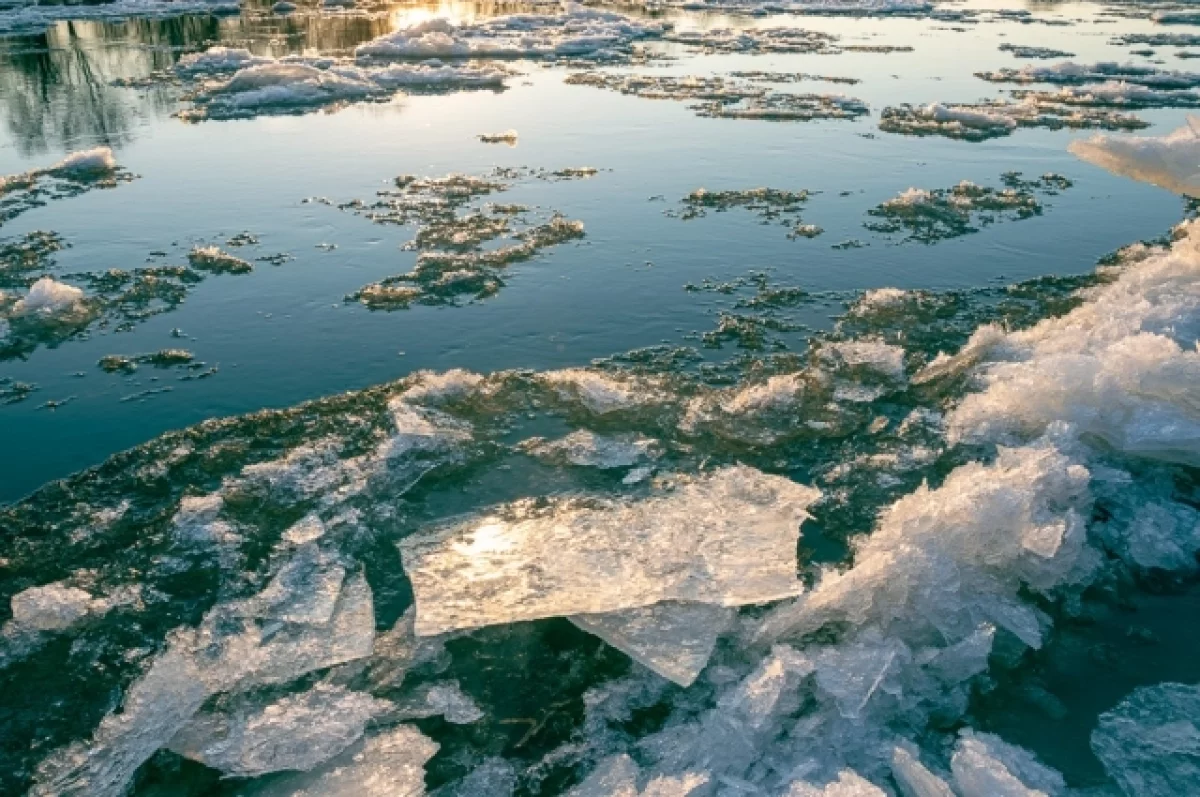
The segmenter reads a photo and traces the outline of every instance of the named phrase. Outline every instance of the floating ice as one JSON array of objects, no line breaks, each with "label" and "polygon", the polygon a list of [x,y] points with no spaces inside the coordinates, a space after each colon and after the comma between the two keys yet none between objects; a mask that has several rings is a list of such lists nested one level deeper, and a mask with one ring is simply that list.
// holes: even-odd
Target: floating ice
[{"label": "floating ice", "polygon": [[1196,118],[1191,118],[1188,125],[1162,137],[1127,137],[1097,136],[1090,139],[1072,141],[1069,150],[1081,159],[1120,175],[1161,187],[1173,192],[1193,196],[1200,196],[1200,134],[1196,131]]},{"label": "floating ice", "polygon": [[600,762],[584,781],[566,793],[566,797],[687,797],[709,783],[709,778],[705,773],[688,772],[678,776],[656,776],[649,778],[644,788],[639,789],[638,783],[643,777],[636,763],[627,755],[622,754]]},{"label": "floating ice", "polygon": [[720,634],[727,630],[733,619],[733,609],[702,603],[684,603],[667,601],[649,606],[606,613],[573,615],[569,619],[577,626],[597,636],[651,670],[684,687],[690,686],[708,662]]},{"label": "floating ice", "polygon": [[418,688],[414,694],[408,696],[397,704],[395,715],[403,719],[421,719],[440,715],[448,722],[455,724],[471,724],[483,718],[484,714],[474,701],[462,691],[457,682],[431,684]]},{"label": "floating ice", "polygon": [[175,67],[176,71],[185,75],[209,74],[235,71],[250,66],[269,63],[274,59],[253,55],[248,49],[214,46],[203,52],[187,54],[181,57]]},{"label": "floating ice", "polygon": [[8,33],[21,32],[39,32],[60,20],[125,19],[133,17],[150,18],[176,17],[188,14],[237,14],[240,10],[239,3],[232,0],[116,0],[112,2],[96,4],[66,5],[33,3],[8,5],[0,17],[0,32]]},{"label": "floating ice", "polygon": [[523,448],[534,456],[552,461],[559,461],[582,467],[593,467],[601,469],[628,468],[643,460],[657,458],[660,446],[652,439],[634,434],[626,434],[611,436],[598,435],[587,430],[578,430],[558,440],[548,441],[537,438],[527,441]]},{"label": "floating ice", "polygon": [[660,386],[651,380],[611,375],[584,369],[564,369],[541,374],[540,378],[557,391],[563,398],[577,401],[594,414],[601,415],[663,403],[669,399]]},{"label": "floating ice", "polygon": [[13,306],[13,315],[34,315],[46,317],[65,313],[76,308],[84,297],[84,292],[78,288],[58,281],[51,277],[42,277],[33,284],[26,295]]},{"label": "floating ice", "polygon": [[93,610],[93,597],[86,591],[59,582],[27,589],[14,595],[11,600],[12,624],[22,630],[43,631],[60,631],[68,628],[84,618]]},{"label": "floating ice", "polygon": [[512,147],[517,145],[518,141],[518,134],[516,130],[510,129],[501,133],[489,134],[480,134],[477,138],[484,143],[503,143]]},{"label": "floating ice", "polygon": [[1200,779],[1200,687],[1174,683],[1164,683],[1136,689],[1114,708],[1100,716],[1098,726],[1091,736],[1091,747],[1109,774],[1128,797],[1170,797],[1188,793]]},{"label": "floating ice", "polygon": [[563,14],[522,14],[498,17],[471,24],[455,24],[444,18],[431,19],[388,33],[357,47],[355,54],[361,60],[383,59],[568,57],[577,58],[613,57],[637,39],[660,37],[666,29],[662,24],[646,21],[638,21],[620,14],[590,9],[572,3],[564,5]]},{"label": "floating ice", "polygon": [[405,570],[412,582],[417,604],[416,632],[420,635],[563,615],[594,614],[646,606],[665,600],[692,601],[727,606],[766,602],[798,594],[801,588],[795,577],[795,546],[807,506],[818,497],[816,490],[739,465],[679,483],[672,492],[638,501],[552,501],[543,508],[527,501],[499,508],[497,513],[434,533],[400,542]]},{"label": "floating ice", "polygon": [[439,746],[412,726],[400,725],[366,738],[313,772],[288,776],[263,784],[252,786],[249,791],[257,797],[425,797],[424,765],[439,750]]},{"label": "floating ice", "polygon": [[893,753],[891,764],[891,773],[899,788],[902,797],[955,797],[954,792],[946,782],[927,768],[911,753],[902,747],[896,747]]},{"label": "floating ice", "polygon": [[284,770],[307,771],[333,757],[361,738],[369,720],[391,707],[388,702],[336,686],[318,684],[308,691],[263,704],[246,699],[237,700],[222,712],[201,712],[174,736],[169,746],[171,750],[232,776],[249,777]]},{"label": "floating ice", "polygon": [[109,174],[117,169],[117,164],[111,149],[107,147],[98,147],[90,150],[74,152],[51,167],[48,171],[53,174],[71,177],[75,179],[85,179],[96,176]]},{"label": "floating ice", "polygon": [[955,783],[962,797],[1058,797],[1067,791],[1061,775],[1039,763],[1029,752],[1004,742],[994,735],[973,732],[968,729],[963,731],[951,760],[951,768]]},{"label": "floating ice", "polygon": [[935,135],[970,141],[979,141],[1009,135],[1019,127],[1035,127],[1051,129],[1086,129],[1131,130],[1146,127],[1147,123],[1137,117],[1102,107],[1081,107],[1079,103],[1065,104],[1074,95],[1030,92],[1019,102],[991,101],[972,105],[935,103],[924,105],[904,105],[887,107],[881,112],[880,129],[884,131],[916,136]]},{"label": "floating ice", "polygon": [[1072,62],[1065,62],[1053,65],[1028,65],[1020,69],[1002,69],[997,71],[976,73],[978,77],[993,82],[1033,83],[1040,82],[1067,84],[1098,83],[1113,81],[1162,89],[1180,89],[1200,86],[1200,73],[1194,73],[1160,70],[1153,67],[1107,62],[1092,64],[1080,64]]},{"label": "floating ice", "polygon": [[255,602],[222,604],[211,610],[198,629],[177,632],[144,673],[127,691],[120,711],[104,718],[88,744],[77,743],[51,755],[40,764],[32,794],[118,797],[124,793],[136,769],[159,748],[169,743],[192,719],[210,696],[222,692],[239,692],[256,685],[288,682],[310,671],[370,656],[374,638],[374,617],[371,590],[361,573],[346,579],[331,616],[323,623],[282,623],[275,619],[261,624],[244,616],[261,604]]},{"label": "floating ice", "polygon": [[253,270],[253,266],[247,261],[226,252],[215,246],[202,247],[196,246],[188,254],[188,259],[193,268],[213,273],[245,274]]},{"label": "floating ice", "polygon": [[881,789],[851,770],[843,770],[839,775],[837,780],[827,784],[823,787],[818,787],[802,782],[793,783],[785,797],[886,797],[886,793]]}]

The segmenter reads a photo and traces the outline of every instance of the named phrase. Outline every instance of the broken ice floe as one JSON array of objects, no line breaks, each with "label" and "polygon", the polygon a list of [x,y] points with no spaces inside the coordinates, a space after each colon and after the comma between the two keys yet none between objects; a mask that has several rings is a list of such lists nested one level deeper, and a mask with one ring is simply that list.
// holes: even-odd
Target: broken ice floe
[{"label": "broken ice floe", "polygon": [[358,59],[410,59],[519,58],[583,58],[609,60],[627,57],[630,45],[640,39],[660,37],[666,29],[664,25],[646,20],[638,20],[611,12],[591,9],[568,3],[559,14],[518,14],[487,19],[475,23],[457,24],[444,18],[434,18],[381,36],[358,47],[355,52]]},{"label": "broken ice floe", "polygon": [[1055,94],[1030,94],[1021,102],[994,101],[975,104],[949,104],[903,105],[886,107],[881,113],[879,128],[883,131],[917,136],[936,135],[969,141],[979,141],[1009,135],[1019,128],[1132,130],[1146,127],[1147,123],[1137,117],[1104,107],[1090,107],[1086,104],[1067,104],[1055,101]]},{"label": "broken ice floe", "polygon": [[682,209],[678,211],[664,211],[668,215],[673,215],[685,220],[705,217],[709,211],[724,212],[733,209],[744,209],[754,214],[765,224],[777,222],[791,228],[788,238],[813,238],[823,231],[815,225],[804,223],[800,215],[810,196],[808,191],[791,191],[761,187],[752,189],[711,191],[701,188],[692,192],[681,200]]},{"label": "broken ice floe", "polygon": [[36,3],[9,5],[0,16],[0,33],[37,33],[62,20],[89,20],[174,17],[190,14],[226,15],[240,13],[239,3],[229,0],[133,0],[118,0],[109,3],[77,5],[40,4]]},{"label": "broken ice floe", "polygon": [[495,203],[477,204],[479,199],[508,190],[516,180],[526,177],[551,181],[583,179],[597,173],[592,167],[555,170],[497,169],[486,177],[454,174],[439,178],[419,178],[413,175],[399,176],[392,190],[379,192],[374,202],[353,201],[339,206],[380,224],[417,225],[415,236],[404,248],[418,251],[414,270],[369,284],[346,298],[374,309],[403,309],[415,304],[452,304],[464,297],[480,299],[493,295],[505,284],[502,275],[509,266],[530,260],[546,249],[584,237],[584,224],[555,213],[546,214],[526,206]]},{"label": "broken ice floe", "polygon": [[656,459],[661,452],[661,447],[654,439],[632,434],[606,436],[583,430],[579,430],[559,439],[548,441],[538,437],[522,442],[521,448],[536,457],[552,462],[607,470],[629,468],[635,465]]},{"label": "broken ice floe", "polygon": [[481,134],[476,137],[483,143],[496,144],[501,143],[506,144],[511,147],[515,147],[518,142],[519,136],[516,130],[511,129],[499,133],[487,134]]},{"label": "broken ice floe", "polygon": [[[109,714],[100,724],[89,743],[79,742],[53,754],[40,765],[32,793],[50,795],[122,795],[137,768],[158,749],[170,743],[177,733],[187,727],[210,696],[224,692],[238,692],[259,684],[284,683],[306,673],[370,655],[374,638],[374,617],[371,590],[360,573],[344,581],[329,609],[303,613],[295,623],[286,620],[287,611],[271,610],[275,599],[265,598],[266,608],[257,608],[259,600],[219,605],[210,611],[198,629],[179,631],[127,691],[120,713]],[[303,598],[303,584],[290,583],[285,571],[269,584],[267,592],[290,593],[294,599]],[[263,738],[246,742],[252,749],[258,743],[272,756],[271,726],[268,721]],[[197,751],[197,755],[237,755],[236,751]],[[253,731],[251,718],[246,718],[242,732]],[[200,721],[215,733],[214,721]],[[294,709],[303,714],[303,702]],[[198,730],[194,742],[205,734]]]},{"label": "broken ice floe", "polygon": [[97,188],[113,188],[122,183],[132,181],[136,176],[118,166],[111,150],[105,146],[90,150],[74,152],[52,166],[13,175],[0,176],[0,225],[28,211],[45,205],[49,202],[82,194]]},{"label": "broken ice floe", "polygon": [[995,71],[976,73],[979,78],[992,82],[1003,83],[1047,83],[1077,85],[1112,82],[1143,86],[1158,89],[1186,89],[1200,86],[1200,73],[1195,73],[1161,70],[1152,67],[1106,62],[1091,64],[1080,64],[1072,62],[1064,62],[1048,66],[1030,65],[1017,69],[1007,68]]},{"label": "broken ice floe", "polygon": [[981,227],[1006,219],[1026,219],[1042,214],[1043,206],[1038,195],[1055,194],[1072,186],[1072,182],[1061,175],[1050,173],[1031,180],[1024,179],[1017,171],[1002,175],[1003,188],[998,189],[963,181],[951,188],[931,190],[912,188],[868,211],[869,216],[880,220],[867,222],[864,226],[873,231],[886,234],[904,233],[905,239],[929,244],[975,232]]},{"label": "broken ice floe", "polygon": [[[697,479],[682,479],[670,492],[640,500],[556,500],[543,507],[529,501],[498,508],[494,513],[435,533],[406,539],[400,544],[405,568],[413,584],[417,605],[416,632],[420,635],[556,616],[602,613],[647,606],[668,600],[730,606],[767,602],[797,594],[800,587],[795,578],[794,547],[806,507],[818,496],[815,490],[744,467],[731,467]],[[695,508],[703,505],[708,510],[698,517]]]},{"label": "broken ice floe", "polygon": [[1129,137],[1097,136],[1089,139],[1072,141],[1069,150],[1083,160],[1106,169],[1116,174],[1152,184],[1180,194],[1200,197],[1200,136],[1190,119],[1189,124],[1161,137]]},{"label": "broken ice floe", "polygon": [[869,108],[863,101],[842,94],[789,93],[774,91],[763,86],[737,82],[718,77],[631,75],[592,71],[573,73],[565,81],[572,85],[585,85],[649,99],[666,99],[691,102],[688,107],[701,117],[769,120],[774,121],[806,121],[826,119],[854,119],[869,114]]},{"label": "broken ice floe", "polygon": [[317,684],[311,690],[263,704],[243,697],[234,699],[219,711],[201,711],[170,740],[169,749],[232,776],[249,777],[285,770],[306,771],[332,758],[361,738],[369,721],[391,707],[388,702],[339,687]]},{"label": "broken ice floe", "polygon": [[1073,57],[1073,53],[1051,48],[1004,43],[999,46],[999,51],[1011,53],[1016,58],[1045,60],[1052,59]]},{"label": "broken ice floe", "polygon": [[1165,797],[1187,793],[1200,780],[1200,687],[1175,683],[1164,683],[1136,689],[1116,706],[1100,716],[1098,726],[1091,735],[1091,748],[1110,776],[1128,797]]}]

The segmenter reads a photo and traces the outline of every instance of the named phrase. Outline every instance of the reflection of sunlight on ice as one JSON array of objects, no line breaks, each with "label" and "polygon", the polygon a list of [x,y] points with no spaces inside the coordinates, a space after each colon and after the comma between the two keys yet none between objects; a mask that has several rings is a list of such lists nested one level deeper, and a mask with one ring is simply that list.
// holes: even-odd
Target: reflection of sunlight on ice
[{"label": "reflection of sunlight on ice", "polygon": [[464,555],[473,556],[490,553],[500,553],[511,549],[515,546],[515,542],[510,533],[510,527],[506,524],[497,522],[495,523],[486,523],[475,530],[467,543],[457,543],[453,546],[456,551]]}]

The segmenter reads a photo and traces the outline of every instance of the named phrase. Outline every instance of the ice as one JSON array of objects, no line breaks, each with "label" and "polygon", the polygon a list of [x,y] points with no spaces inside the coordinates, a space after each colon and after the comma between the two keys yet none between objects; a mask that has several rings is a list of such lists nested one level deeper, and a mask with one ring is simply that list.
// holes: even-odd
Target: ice
[{"label": "ice", "polygon": [[50,173],[75,179],[86,179],[99,175],[103,176],[111,173],[118,167],[110,147],[98,147],[93,149],[72,153],[57,163],[48,170]]},{"label": "ice", "polygon": [[204,97],[204,113],[208,116],[233,117],[253,114],[264,109],[286,109],[326,105],[339,100],[353,100],[362,99],[380,91],[380,86],[359,76],[344,75],[299,63],[275,62],[242,68],[225,82],[207,91]]},{"label": "ice", "polygon": [[335,686],[318,684],[307,691],[262,704],[247,699],[238,701],[223,711],[206,711],[197,715],[170,741],[170,750],[231,776],[250,777],[283,770],[307,771],[333,757],[361,738],[369,720],[391,707],[388,702]]},{"label": "ice", "polygon": [[787,645],[776,645],[749,675],[732,691],[723,696],[718,705],[719,710],[744,723],[747,727],[757,730],[767,726],[782,710],[795,707],[780,705],[785,697],[795,691],[800,680],[806,677],[815,670],[815,665],[809,658]]},{"label": "ice", "polygon": [[503,143],[513,147],[517,145],[519,136],[517,130],[511,129],[499,133],[487,134],[481,134],[476,137],[483,143]]},{"label": "ice", "polygon": [[87,616],[93,609],[92,595],[83,590],[58,582],[38,587],[32,587],[16,594],[11,599],[12,623],[21,629],[37,631],[60,631],[68,628]]},{"label": "ice", "polygon": [[639,39],[661,36],[665,29],[663,25],[647,21],[640,21],[615,13],[589,9],[567,2],[559,15],[519,14],[493,18],[470,24],[455,24],[444,18],[431,19],[388,33],[356,48],[356,55],[360,60],[385,59],[566,57],[606,57]]},{"label": "ice", "polygon": [[156,18],[177,17],[186,14],[236,14],[240,9],[238,3],[228,0],[115,0],[114,2],[98,4],[70,5],[30,3],[6,7],[0,18],[0,31],[7,33],[18,32],[40,32],[60,20],[125,19],[132,17]]},{"label": "ice", "polygon": [[1156,88],[1122,81],[1108,81],[1103,83],[1080,86],[1066,86],[1052,92],[1014,91],[1013,97],[1041,104],[1055,103],[1070,106],[1093,106],[1127,108],[1190,107],[1200,106],[1200,91]]},{"label": "ice", "polygon": [[39,279],[31,286],[27,294],[14,305],[13,310],[14,316],[33,315],[48,317],[62,314],[75,309],[84,298],[84,291],[48,276]]},{"label": "ice", "polygon": [[1173,797],[1190,793],[1200,781],[1200,687],[1175,683],[1163,683],[1136,689],[1116,706],[1100,716],[1098,726],[1091,736],[1091,747],[1111,777],[1128,797]]},{"label": "ice", "polygon": [[1103,62],[1092,64],[1081,64],[1073,62],[1064,62],[1052,65],[1028,65],[1018,69],[1003,69],[993,72],[980,72],[977,76],[989,81],[1023,83],[1041,82],[1067,84],[1100,83],[1112,81],[1164,89],[1179,89],[1200,86],[1200,73],[1191,73],[1162,70],[1149,66],[1139,66],[1131,63]]},{"label": "ice", "polygon": [[468,724],[476,722],[484,717],[484,713],[470,696],[463,692],[458,683],[452,681],[422,685],[398,702],[394,716],[404,720],[421,719],[438,716],[453,724]]},{"label": "ice", "polygon": [[820,691],[835,701],[842,716],[848,719],[856,719],[861,715],[874,694],[883,686],[891,673],[898,671],[911,655],[906,645],[895,639],[882,639],[873,634],[858,642],[823,648],[817,655],[814,662],[816,683]]},{"label": "ice", "polygon": [[[761,634],[768,638],[806,634],[833,620],[860,626],[874,623],[916,634],[935,632],[950,641],[964,640],[985,621],[1001,626],[1036,648],[1042,643],[1038,619],[1016,596],[1022,584],[1038,591],[1085,580],[1096,564],[1096,555],[1086,544],[1084,520],[1089,510],[1089,471],[1051,446],[1002,449],[993,465],[972,463],[955,468],[936,491],[924,486],[885,509],[874,532],[857,546],[854,567],[842,573],[831,571],[823,576],[813,591],[793,604],[780,607],[766,619]],[[1049,556],[1042,537],[1052,529],[1058,544]]]},{"label": "ice", "polygon": [[366,738],[313,772],[293,775],[250,788],[249,793],[259,797],[421,797],[425,796],[424,765],[439,750],[439,745],[411,726],[400,725]]},{"label": "ice", "polygon": [[660,446],[655,440],[631,433],[609,436],[599,435],[587,430],[578,430],[558,440],[550,441],[534,438],[522,445],[531,455],[554,462],[562,462],[581,467],[592,467],[602,469],[626,468],[648,459],[656,459],[660,452]]},{"label": "ice", "polygon": [[650,777],[644,788],[639,789],[638,782],[642,777],[639,767],[628,755],[621,754],[600,762],[584,781],[566,793],[566,797],[685,797],[695,794],[710,781],[705,773],[689,772],[674,776],[659,775]]},{"label": "ice", "polygon": [[793,783],[785,797],[887,797],[886,793],[881,789],[851,770],[842,770],[836,780],[822,787],[818,787],[802,782]]},{"label": "ice", "polygon": [[806,508],[819,496],[816,490],[740,465],[692,479],[681,478],[672,491],[638,501],[605,499],[551,500],[543,505],[523,501],[497,508],[492,514],[428,534],[403,540],[400,545],[405,570],[412,582],[417,604],[416,634],[432,635],[454,630],[565,615],[594,614],[646,606],[665,600],[701,602],[724,606],[766,602],[798,594],[801,588],[795,577],[795,548]]},{"label": "ice", "polygon": [[1098,136],[1089,139],[1072,141],[1069,146],[1070,151],[1081,159],[1119,175],[1155,185],[1176,193],[1200,197],[1200,137],[1195,126],[1200,123],[1195,117],[1189,117],[1189,124],[1161,137],[1132,137]]},{"label": "ice", "polygon": [[243,616],[314,625],[327,623],[333,615],[347,571],[337,556],[326,552],[314,543],[301,547],[260,594],[242,604],[240,611]]},{"label": "ice", "polygon": [[187,54],[181,57],[175,67],[177,72],[189,76],[200,74],[211,74],[236,71],[245,67],[271,62],[273,59],[253,55],[248,49],[214,46],[203,52]]},{"label": "ice", "polygon": [[147,672],[130,686],[126,693],[121,713],[110,714],[103,719],[89,743],[76,743],[54,754],[39,766],[30,794],[39,797],[122,797],[136,769],[191,719],[211,693],[194,661],[181,651],[169,650],[154,660]]},{"label": "ice", "polygon": [[1186,221],[1169,249],[1153,252],[1089,295],[1089,301],[1064,316],[1048,319],[1027,330],[1015,331],[990,347],[994,361],[977,368],[984,389],[966,396],[946,419],[950,438],[1010,442],[1042,434],[1055,422],[1071,423],[1073,435],[1098,439],[1125,455],[1196,465],[1200,460],[1200,424],[1195,397],[1200,380],[1200,356],[1195,347],[1200,335],[1200,225]]},{"label": "ice", "polygon": [[635,378],[624,378],[583,369],[565,369],[543,373],[540,378],[553,388],[565,399],[578,401],[588,410],[597,415],[604,415],[614,412],[633,409],[650,404],[666,402],[667,397],[656,382]]},{"label": "ice", "polygon": [[311,671],[370,656],[374,639],[374,612],[370,587],[360,573],[346,579],[331,618],[320,624],[286,623],[274,619],[263,624],[245,617],[247,606],[255,606],[254,601],[217,605],[197,628],[177,631],[141,677],[127,689],[121,711],[104,717],[89,743],[77,743],[50,755],[39,767],[32,794],[121,797],[138,767],[189,723],[210,696],[224,692],[240,692],[257,685],[285,683]]},{"label": "ice", "polygon": [[893,753],[891,764],[891,773],[898,786],[902,797],[955,797],[954,792],[946,782],[923,765],[917,757],[903,747],[896,747]]},{"label": "ice", "polygon": [[654,605],[602,614],[573,615],[569,619],[580,628],[599,637],[646,667],[683,687],[690,686],[709,661],[719,635],[731,625],[733,609],[701,603],[685,603],[665,601]]},{"label": "ice", "polygon": [[215,246],[202,247],[196,246],[188,254],[189,263],[197,269],[214,273],[223,273],[238,274],[249,273],[253,268],[249,262],[226,252]]},{"label": "ice", "polygon": [[860,369],[877,374],[896,381],[905,381],[904,349],[877,339],[864,338],[860,339],[825,343],[819,350],[819,356],[824,360],[836,365],[843,365],[853,369]]},{"label": "ice", "polygon": [[962,797],[1057,797],[1066,793],[1066,787],[1061,775],[1039,763],[1030,752],[1006,743],[992,734],[977,733],[967,729],[962,732],[951,761],[951,769],[956,787]]}]

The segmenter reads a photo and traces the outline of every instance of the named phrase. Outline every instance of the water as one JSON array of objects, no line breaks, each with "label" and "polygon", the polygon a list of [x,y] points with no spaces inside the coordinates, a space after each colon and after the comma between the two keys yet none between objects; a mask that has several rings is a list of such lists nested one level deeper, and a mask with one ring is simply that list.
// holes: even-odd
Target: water
[{"label": "water", "polygon": [[[368,738],[407,719],[442,748],[412,765],[431,790],[504,760],[492,785],[466,780],[463,793],[561,794],[609,755],[629,752],[648,773],[678,774],[711,763],[709,793],[775,794],[791,780],[829,781],[843,765],[890,789],[889,735],[920,746],[925,763],[948,778],[954,733],[966,725],[1029,748],[1075,787],[1116,788],[1087,745],[1095,720],[1137,685],[1200,679],[1181,618],[1194,599],[1187,568],[1151,566],[1116,540],[1139,505],[1173,506],[1182,529],[1195,493],[1194,455],[1162,456],[1065,409],[1041,411],[1037,390],[1057,371],[1049,365],[1027,384],[1033,425],[1072,420],[1071,444],[1038,426],[951,439],[937,418],[986,386],[956,373],[922,383],[915,374],[991,321],[1016,330],[1077,307],[1102,257],[1138,240],[1161,240],[1188,212],[1181,197],[1095,169],[1067,153],[1068,142],[1096,131],[1025,129],[982,142],[888,134],[877,129],[883,107],[1002,97],[1018,86],[984,83],[973,72],[1034,64],[997,49],[1003,43],[1060,48],[1081,64],[1112,60],[1192,72],[1179,46],[1136,57],[1113,36],[1167,27],[1096,4],[1006,5],[1031,17],[997,18],[995,3],[974,2],[910,16],[751,16],[698,11],[628,12],[638,22],[671,22],[678,31],[795,26],[838,36],[837,45],[912,46],[913,52],[722,54],[648,39],[646,64],[504,62],[516,71],[502,90],[417,92],[289,114],[189,123],[175,116],[195,85],[172,77],[179,57],[220,44],[264,55],[341,56],[387,32],[441,16],[468,24],[512,9],[461,3],[280,16],[250,5],[239,15],[77,19],[0,38],[0,175],[45,168],[72,151],[107,145],[135,180],[50,201],[3,223],[6,240],[49,229],[66,241],[46,273],[82,286],[80,273],[186,264],[192,247],[215,245],[253,265],[251,274],[201,274],[178,306],[142,319],[106,314],[78,335],[45,337],[0,364],[0,377],[37,388],[0,409],[4,598],[63,578],[95,598],[138,583],[139,595],[89,609],[62,632],[5,636],[3,790],[50,789],[63,745],[84,741],[167,649],[193,656],[191,643],[165,641],[171,628],[198,626],[235,652],[227,607],[260,591],[302,543],[279,540],[310,512],[330,529],[315,542],[370,584],[376,632],[400,627],[415,598],[396,542],[488,512],[516,520],[567,511],[551,500],[535,511],[521,499],[583,495],[599,516],[738,462],[824,491],[798,535],[800,579],[811,588],[893,502],[974,462],[993,463],[999,445],[1047,445],[1094,474],[1088,498],[1060,495],[1042,474],[1013,484],[1039,524],[1072,508],[1109,561],[1102,573],[1068,577],[1067,552],[1048,556],[1061,571],[1043,591],[1017,561],[987,569],[970,553],[948,553],[976,593],[1026,584],[1011,600],[1043,612],[1047,644],[1037,651],[1002,621],[981,667],[930,692],[907,657],[973,636],[943,627],[936,645],[912,615],[885,621],[868,610],[780,638],[816,662],[813,693],[765,710],[762,728],[788,735],[786,744],[749,733],[752,763],[720,757],[719,711],[741,722],[736,687],[771,657],[752,632],[766,610],[752,607],[710,640],[712,663],[688,691],[672,685],[557,615],[470,632],[428,652],[397,631],[402,656],[376,638],[376,657],[326,658],[281,677],[212,675],[244,654],[224,653],[201,667],[205,711],[233,717],[322,681],[406,705],[428,684],[457,681],[484,717],[464,724],[384,712],[365,725]],[[383,225],[340,205],[393,189],[396,176],[490,175],[517,168],[490,201],[529,206],[535,223],[559,212],[586,232],[503,269],[501,286],[485,298],[381,311],[346,297],[415,266],[414,226]],[[638,97],[563,80],[591,67],[621,74],[706,76],[753,70],[856,78],[854,85],[810,80],[771,88],[851,95],[872,109],[856,119],[797,122],[702,118],[684,101]],[[964,180],[1000,189],[1004,173],[1064,175],[1070,187],[1033,193],[1040,211],[1022,219],[1001,214],[965,234],[922,242],[864,227],[872,210],[910,188],[948,189]],[[285,777],[219,780],[219,772],[164,750],[177,728],[162,718],[162,736],[133,762],[139,794],[292,792]],[[531,453],[530,436],[554,439],[576,429],[660,440],[657,458],[601,470]],[[797,217],[823,230],[814,238],[736,206],[680,219],[689,193],[761,187],[810,192]],[[887,686],[860,717],[830,680],[855,668],[859,650],[884,651],[907,663],[873,673]],[[421,370],[491,375],[449,399],[393,400]],[[315,446],[321,462],[301,485],[246,474],[300,446]],[[1139,401],[1185,406],[1194,383],[1172,372],[1127,389]],[[101,359],[184,348],[204,365],[102,370]],[[181,537],[180,499],[213,493],[223,498],[195,539]],[[1153,136],[1178,128],[1185,109],[1134,109]],[[1145,325],[1186,345],[1195,321],[1186,304],[1170,325]],[[549,372],[592,365],[615,383],[556,382]],[[1102,700],[1077,689],[1122,662]],[[596,168],[584,179],[542,180],[532,169]],[[860,303],[865,290],[909,290],[898,305]],[[512,128],[520,134],[514,147],[477,140]],[[975,496],[981,517],[1017,516]],[[95,735],[98,761],[125,744]],[[893,706],[900,693],[945,705]],[[398,425],[403,433],[390,458],[379,453]],[[1093,644],[1110,652],[1101,663],[1078,653]],[[795,694],[806,676],[780,663]],[[768,398],[744,392],[775,375]],[[1009,476],[988,470],[976,478],[1005,485]],[[1151,619],[1125,623],[1129,605]],[[703,516],[737,511],[717,501]]]}]

